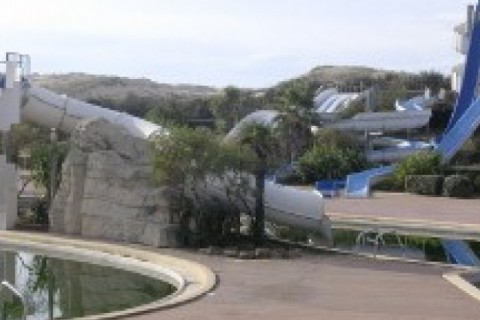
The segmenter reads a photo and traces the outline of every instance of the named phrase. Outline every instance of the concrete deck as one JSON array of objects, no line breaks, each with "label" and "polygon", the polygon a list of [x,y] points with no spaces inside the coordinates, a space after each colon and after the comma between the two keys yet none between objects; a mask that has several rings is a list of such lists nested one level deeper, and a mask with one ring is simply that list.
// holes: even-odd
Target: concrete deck
[{"label": "concrete deck", "polygon": [[[352,256],[328,255],[307,256],[294,260],[243,261],[220,257],[212,257],[167,250],[168,253],[197,261],[213,269],[219,277],[219,285],[212,293],[191,303],[175,308],[130,318],[139,320],[160,319],[231,319],[308,319],[355,320],[398,319],[402,320],[433,319],[439,320],[452,319],[480,319],[480,303],[441,277],[451,271],[448,267],[375,260]],[[464,200],[445,198],[422,197],[413,195],[380,193],[371,199],[352,199],[338,198],[327,201],[326,210],[334,225],[363,227],[372,226],[403,228],[409,233],[442,235],[480,237],[480,200]]]},{"label": "concrete deck", "polygon": [[213,269],[219,277],[219,285],[214,291],[197,300],[178,307],[128,318],[139,320],[162,319],[206,319],[210,320],[261,319],[282,319],[377,320],[393,319],[402,320],[433,319],[437,320],[456,319],[469,320],[480,319],[480,302],[470,297],[442,278],[442,273],[450,271],[446,267],[421,265],[398,262],[374,260],[351,256],[327,255],[306,256],[293,260],[242,261],[229,258],[201,255],[169,250],[164,250],[160,252],[197,261]]},{"label": "concrete deck", "polygon": [[467,239],[480,240],[480,199],[457,199],[442,197],[430,197],[396,193],[376,193],[373,197],[368,199],[336,198],[326,200],[326,213],[331,219],[334,227],[341,228],[362,229],[373,227],[391,228],[409,234]]},{"label": "concrete deck", "polygon": [[[453,319],[472,320],[480,319],[480,300],[474,299],[442,277],[446,273],[458,271],[444,265],[427,265],[395,261],[377,260],[352,255],[306,254],[300,258],[289,260],[242,260],[217,256],[209,256],[187,251],[110,243],[50,235],[3,231],[0,236],[3,245],[24,246],[38,252],[53,252],[71,257],[86,257],[90,260],[97,255],[102,256],[103,263],[113,260],[123,264],[126,259],[139,259],[138,263],[168,264],[168,268],[176,270],[185,277],[191,285],[201,284],[210,291],[215,280],[201,270],[213,270],[218,277],[217,286],[212,290],[192,301],[165,309],[138,309],[147,313],[137,314],[119,312],[116,318],[141,320],[156,319],[178,320],[183,319],[233,320],[238,319],[280,319],[379,320],[391,319],[402,320],[430,319],[440,320]],[[89,319],[98,319],[102,317],[94,316]],[[113,257],[107,259],[106,254]],[[159,304],[158,308],[165,307]]]}]

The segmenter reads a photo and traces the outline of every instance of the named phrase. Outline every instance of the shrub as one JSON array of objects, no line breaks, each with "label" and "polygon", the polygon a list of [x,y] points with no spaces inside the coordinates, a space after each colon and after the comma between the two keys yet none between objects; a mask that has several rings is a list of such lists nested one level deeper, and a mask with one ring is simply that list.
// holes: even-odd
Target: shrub
[{"label": "shrub", "polygon": [[[185,245],[218,245],[224,242],[228,242],[231,237],[236,237],[239,222],[240,212],[250,213],[244,204],[252,191],[249,177],[246,173],[255,165],[250,151],[239,146],[222,144],[220,138],[207,131],[182,128],[172,128],[169,135],[160,136],[155,139],[154,171],[157,182],[168,187],[167,197],[172,220],[179,221],[181,236]],[[214,183],[221,186],[224,193],[213,193],[208,191]]]},{"label": "shrub", "polygon": [[460,175],[453,175],[446,178],[444,182],[443,191],[443,195],[450,197],[465,198],[469,198],[473,196],[473,186],[471,181],[468,177]]},{"label": "shrub", "polygon": [[437,175],[441,173],[441,158],[438,153],[430,152],[419,152],[408,157],[401,162],[396,168],[394,172],[393,177],[395,187],[401,190],[404,190],[405,184],[405,179],[407,175]]},{"label": "shrub", "polygon": [[443,180],[443,176],[437,175],[408,175],[405,180],[405,190],[411,193],[423,195],[440,195],[442,191]]},{"label": "shrub", "polygon": [[326,179],[341,179],[350,173],[363,170],[367,167],[367,162],[364,154],[352,149],[343,149],[332,146],[316,146],[303,155],[299,160],[299,167],[305,182],[311,183],[317,180]]},{"label": "shrub", "polygon": [[395,182],[394,178],[392,176],[388,176],[376,183],[372,186],[375,190],[390,192],[399,192],[403,191],[403,188],[399,188]]},{"label": "shrub", "polygon": [[322,128],[316,133],[314,138],[316,146],[322,146],[327,147],[338,148],[344,150],[350,149],[352,150],[361,151],[363,150],[362,146],[357,139],[353,136],[349,134],[344,132],[340,132],[332,129]]},{"label": "shrub", "polygon": [[480,193],[480,175],[476,176],[473,180],[473,184],[476,192],[479,193]]}]

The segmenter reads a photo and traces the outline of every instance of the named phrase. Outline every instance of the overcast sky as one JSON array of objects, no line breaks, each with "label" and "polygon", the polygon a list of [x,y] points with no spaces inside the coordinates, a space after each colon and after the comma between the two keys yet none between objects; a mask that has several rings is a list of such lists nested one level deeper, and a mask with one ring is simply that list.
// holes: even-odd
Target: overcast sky
[{"label": "overcast sky", "polygon": [[299,75],[318,65],[362,65],[397,70],[417,71],[422,70],[436,70],[446,73],[461,57],[454,52],[453,26],[464,19],[468,0],[201,0],[32,0],[12,1],[0,0],[0,52],[15,51],[31,54],[34,72],[45,73],[84,72],[88,73],[150,78],[158,82],[203,84],[221,87],[229,84],[246,87],[266,87],[288,78]]}]

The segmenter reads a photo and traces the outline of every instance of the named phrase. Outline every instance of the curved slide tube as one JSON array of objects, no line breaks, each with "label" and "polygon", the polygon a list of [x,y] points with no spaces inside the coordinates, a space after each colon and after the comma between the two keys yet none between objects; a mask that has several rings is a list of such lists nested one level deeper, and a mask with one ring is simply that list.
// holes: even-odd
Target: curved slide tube
[{"label": "curved slide tube", "polygon": [[31,87],[26,89],[26,102],[23,106],[21,111],[22,119],[43,126],[60,130],[67,133],[72,131],[80,120],[88,118],[102,118],[110,122],[123,126],[133,135],[142,138],[149,138],[150,136],[164,132],[163,128],[157,125],[142,119],[120,112],[104,108],[60,95],[48,90],[37,87]]},{"label": "curved slide tube", "polygon": [[347,109],[352,102],[364,95],[357,93],[339,93],[337,89],[327,89],[320,92],[313,100],[315,112],[320,113],[336,113],[341,111]]},{"label": "curved slide tube", "polygon": [[367,152],[366,156],[368,161],[373,163],[377,162],[387,162],[389,163],[403,160],[404,159],[411,155],[419,152],[419,151],[432,149],[432,145],[428,147],[422,148],[411,147],[409,148],[390,148],[379,150],[375,150]]},{"label": "curved slide tube", "polygon": [[[26,101],[22,108],[22,119],[47,127],[57,128],[65,132],[71,132],[80,120],[88,118],[102,118],[110,122],[122,125],[134,135],[143,138],[148,138],[154,135],[166,133],[165,129],[153,123],[132,116],[66,97],[45,89],[30,86],[25,92]],[[324,207],[322,195],[316,191],[309,191],[283,186],[267,181],[265,186],[266,200],[266,218],[275,222],[316,231],[323,234],[326,238],[330,239],[329,220],[324,214]],[[279,112],[266,110],[253,113],[240,122],[226,137],[226,141],[233,139],[250,123],[272,124]],[[222,185],[216,186],[212,185],[212,190],[217,188],[217,192],[225,193]]]},{"label": "curved slide tube", "polygon": [[425,108],[430,106],[436,102],[438,100],[435,98],[427,98],[423,95],[419,96],[417,96],[405,101],[400,100],[396,100],[395,105],[395,109],[398,111],[417,111],[424,110]]},{"label": "curved slide tube", "polygon": [[457,152],[463,145],[473,134],[480,124],[480,99],[473,103],[470,107],[466,109],[462,116],[442,139],[437,150],[442,154],[442,162],[445,163],[452,159]]},{"label": "curved slide tube", "polygon": [[371,140],[370,143],[373,146],[383,147],[406,148],[428,148],[432,147],[432,144],[427,142],[422,141],[408,140],[389,137],[379,137]]},{"label": "curved slide tube", "polygon": [[[318,212],[324,212],[324,202],[322,194],[318,191],[313,189],[305,190],[288,186],[281,185],[267,180],[265,183],[265,203],[266,215],[269,221],[279,224],[293,226],[311,231],[322,233],[329,240],[331,236],[329,221],[324,215],[321,220]],[[225,183],[217,179],[211,179],[203,185],[203,192],[221,199],[225,199]],[[252,195],[246,199],[246,203],[237,203],[238,207],[243,210],[253,212],[255,200]],[[253,177],[250,183],[254,184]]]},{"label": "curved slide tube", "polygon": [[317,112],[321,112],[322,108],[321,108],[324,103],[330,98],[338,93],[337,89],[331,88],[330,89],[326,89],[322,91],[315,96],[313,100],[314,108]]},{"label": "curved slide tube", "polygon": [[350,119],[336,122],[337,123],[330,124],[326,127],[339,130],[356,131],[392,131],[419,128],[424,126],[429,122],[431,115],[431,110],[420,110],[422,111],[398,112],[371,112],[359,114]]},{"label": "curved slide tube", "polygon": [[368,161],[373,162],[393,162],[402,160],[412,154],[425,150],[431,150],[434,146],[430,143],[425,142],[421,141],[413,141],[407,140],[388,137],[382,137],[374,139],[369,143],[373,146],[384,147],[383,149],[378,150],[374,150],[367,152],[367,157]]},{"label": "curved slide tube", "polygon": [[245,117],[232,128],[230,132],[225,136],[224,141],[232,141],[236,139],[241,135],[245,128],[252,124],[258,124],[265,125],[269,126],[273,124],[278,116],[279,116],[279,112],[274,110],[261,110],[253,112]]},{"label": "curved slide tube", "polygon": [[385,177],[393,173],[395,166],[383,166],[385,167],[380,167],[353,174],[347,176],[346,187],[345,193],[347,197],[360,198],[365,198],[370,196],[370,185],[371,185],[379,181]]}]

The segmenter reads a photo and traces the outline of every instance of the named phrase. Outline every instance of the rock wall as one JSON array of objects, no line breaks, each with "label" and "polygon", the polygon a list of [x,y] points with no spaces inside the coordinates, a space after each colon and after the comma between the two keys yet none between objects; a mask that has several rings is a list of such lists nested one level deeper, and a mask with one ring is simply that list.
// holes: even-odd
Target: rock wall
[{"label": "rock wall", "polygon": [[178,226],[172,223],[165,195],[165,188],[155,186],[153,182],[153,173],[148,141],[134,137],[121,127],[100,119],[82,121],[72,133],[70,150],[63,165],[61,183],[53,202],[50,212],[50,225],[53,232],[151,245],[156,246],[175,246]]}]

